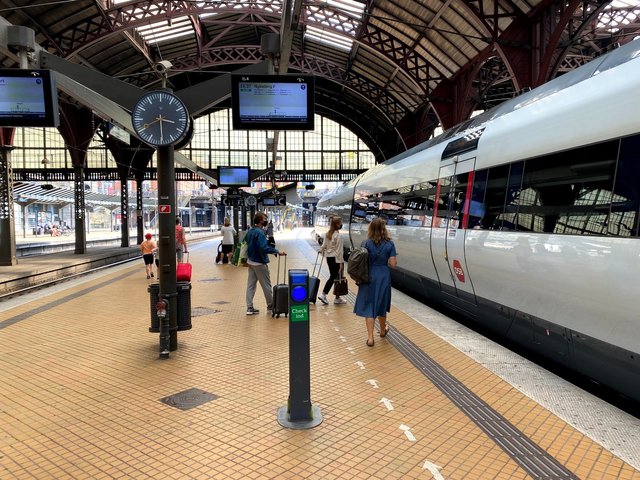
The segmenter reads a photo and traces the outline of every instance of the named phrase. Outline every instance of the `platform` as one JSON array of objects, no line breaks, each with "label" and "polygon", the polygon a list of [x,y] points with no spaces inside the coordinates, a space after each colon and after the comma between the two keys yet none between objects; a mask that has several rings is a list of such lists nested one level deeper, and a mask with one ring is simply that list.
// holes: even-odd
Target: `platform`
[{"label": "platform", "polygon": [[[245,268],[213,264],[217,242],[212,240],[192,245],[192,329],[178,333],[178,348],[166,361],[158,358],[158,335],[149,333],[150,303],[143,261],[124,264],[41,292],[0,303],[0,332],[2,384],[0,391],[0,479],[373,479],[522,479],[533,478],[640,479],[640,420],[598,403],[596,408],[565,391],[563,383],[503,349],[487,351],[486,340],[471,336],[434,311],[395,291],[388,336],[367,348],[364,320],[352,314],[355,284],[345,305],[311,306],[311,399],[324,415],[320,426],[303,430],[283,428],[277,421],[277,410],[288,402],[288,318],[271,318],[259,287],[254,305],[262,311],[257,315],[245,316]],[[278,246],[288,251],[288,268],[310,268],[315,254],[306,229],[278,236]],[[528,384],[512,385],[502,378],[511,374],[530,380],[544,391],[552,388],[549,402],[537,402]],[[571,415],[592,420],[593,428],[571,424]],[[572,411],[554,413],[550,404],[574,406]],[[610,423],[611,436],[598,431],[598,423]],[[272,279],[275,284],[275,264],[272,260]]]}]

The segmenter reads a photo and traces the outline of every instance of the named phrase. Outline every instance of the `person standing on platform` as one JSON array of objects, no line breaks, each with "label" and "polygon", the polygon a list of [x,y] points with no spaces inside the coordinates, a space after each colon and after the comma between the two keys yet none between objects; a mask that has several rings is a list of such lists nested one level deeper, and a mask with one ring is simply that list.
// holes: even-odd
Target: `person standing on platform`
[{"label": "person standing on platform", "polygon": [[177,263],[183,263],[184,253],[188,253],[188,251],[185,232],[179,217],[176,217],[176,226],[175,231],[176,243],[176,247]]},{"label": "person standing on platform", "polygon": [[268,241],[269,245],[275,247],[274,228],[273,224],[271,220],[269,220],[269,221],[266,228],[266,234]]},{"label": "person standing on platform", "polygon": [[223,228],[221,226],[222,240],[222,246],[221,250],[223,255],[223,258],[226,257],[227,261],[223,263],[231,263],[231,259],[233,254],[234,246],[234,238],[237,233],[235,229],[231,224],[230,220],[227,216],[224,220]]},{"label": "person standing on platform", "polygon": [[146,269],[147,279],[154,277],[154,274],[152,270],[154,261],[154,254],[157,249],[157,245],[152,239],[152,234],[148,232],[145,236],[145,240],[140,244],[140,249],[143,255],[144,264]]},{"label": "person standing on platform", "polygon": [[[320,252],[325,256],[329,270],[330,276],[325,285],[322,292],[317,298],[324,304],[328,304],[327,294],[331,291],[336,280],[344,275],[343,240],[339,231],[342,227],[342,221],[340,217],[335,216],[330,219],[330,226],[321,247]],[[334,304],[346,304],[345,300],[339,296],[335,296]]]},{"label": "person standing on platform", "polygon": [[247,315],[259,314],[259,310],[253,307],[253,301],[256,289],[256,284],[259,282],[264,294],[267,305],[267,309],[271,311],[273,304],[273,294],[268,265],[269,261],[268,254],[272,253],[280,256],[287,255],[269,244],[264,230],[267,224],[267,217],[265,213],[259,212],[255,214],[253,221],[254,225],[245,235],[244,240],[247,245],[247,257],[248,274],[246,292]]},{"label": "person standing on platform", "polygon": [[368,226],[368,239],[362,244],[368,251],[369,283],[360,283],[354,307],[354,314],[365,318],[368,337],[366,343],[370,347],[374,346],[374,319],[378,318],[380,329],[379,337],[385,337],[389,329],[387,322],[387,314],[390,310],[391,304],[391,280],[390,267],[395,268],[397,264],[395,244],[391,239],[386,228],[386,222],[380,218],[375,218]]}]

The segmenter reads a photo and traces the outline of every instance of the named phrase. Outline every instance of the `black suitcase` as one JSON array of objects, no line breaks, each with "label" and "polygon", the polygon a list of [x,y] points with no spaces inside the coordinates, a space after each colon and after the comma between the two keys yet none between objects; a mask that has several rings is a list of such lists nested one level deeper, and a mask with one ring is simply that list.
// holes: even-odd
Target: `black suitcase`
[{"label": "black suitcase", "polygon": [[[288,317],[289,309],[289,286],[285,283],[279,283],[280,279],[280,272],[281,256],[278,256],[278,263],[276,284],[273,288],[272,311],[272,317],[278,317],[282,314]],[[284,270],[284,275],[286,275],[286,257],[285,255]]]},{"label": "black suitcase", "polygon": [[[320,285],[320,281],[319,276],[321,267],[324,260],[324,254],[321,260],[319,266],[318,265],[318,259],[320,255],[320,252],[318,252],[311,276],[309,278],[309,303],[316,303]],[[316,274],[316,267],[318,266],[318,270]]]},{"label": "black suitcase", "polygon": [[221,241],[219,245],[218,245],[216,258],[215,260],[216,264],[218,264],[222,263],[223,259],[223,254],[226,259],[226,254],[225,256],[222,252],[222,243]]}]

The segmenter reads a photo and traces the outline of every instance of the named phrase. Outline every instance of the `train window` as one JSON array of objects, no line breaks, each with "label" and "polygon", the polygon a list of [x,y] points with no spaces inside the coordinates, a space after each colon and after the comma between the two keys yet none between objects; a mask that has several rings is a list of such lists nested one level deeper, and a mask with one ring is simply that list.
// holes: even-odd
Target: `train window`
[{"label": "train window", "polygon": [[[613,181],[618,141],[613,141],[559,153],[527,161],[523,179],[522,190],[528,190],[528,205],[520,207],[519,212],[533,215],[526,218],[525,224],[531,219],[542,220],[542,231],[552,233],[601,235],[606,234],[608,216],[612,198]],[[532,221],[533,231],[539,231],[540,222]]]},{"label": "train window", "polygon": [[460,218],[462,214],[466,191],[468,184],[469,173],[466,173],[458,175],[439,179],[440,185],[438,204],[435,214],[434,227],[444,228],[448,226],[455,228],[461,227]]},{"label": "train window", "polygon": [[378,216],[386,220],[388,225],[419,226],[430,225],[433,206],[433,201],[429,202],[427,191],[433,189],[435,193],[434,185],[428,182],[423,184],[419,184],[402,187],[389,191],[372,195],[366,198],[366,221],[370,221],[373,216]]},{"label": "train window", "polygon": [[608,231],[609,235],[621,236],[625,237],[638,235],[639,186],[640,182],[640,135],[622,139],[621,143],[611,207],[608,225]]},{"label": "train window", "polygon": [[498,215],[494,223],[494,229],[505,230],[519,230],[518,225],[518,208],[520,201],[520,196],[522,188],[522,181],[524,166],[524,162],[517,162],[510,165],[509,172],[509,176],[506,191],[505,207],[502,213]]},{"label": "train window", "polygon": [[495,167],[489,169],[486,186],[485,199],[485,204],[486,208],[485,215],[481,223],[482,229],[499,229],[503,222],[497,218],[502,214],[504,210],[507,186],[509,174],[509,164]]},{"label": "train window", "polygon": [[540,233],[544,232],[544,217],[541,212],[542,210],[539,193],[533,188],[523,188],[521,190],[518,208],[518,215],[517,230],[535,232]]},{"label": "train window", "polygon": [[475,171],[473,182],[473,186],[469,208],[467,209],[468,213],[467,228],[481,228],[481,223],[486,211],[486,207],[484,201],[487,182],[488,170]]}]

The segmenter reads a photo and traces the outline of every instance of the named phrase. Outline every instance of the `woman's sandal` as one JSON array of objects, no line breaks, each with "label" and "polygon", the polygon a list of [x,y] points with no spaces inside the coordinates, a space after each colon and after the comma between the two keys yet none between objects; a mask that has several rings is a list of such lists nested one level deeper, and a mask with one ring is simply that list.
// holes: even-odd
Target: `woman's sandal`
[{"label": "woman's sandal", "polygon": [[384,338],[387,334],[388,333],[390,328],[389,325],[386,325],[385,328],[385,330],[380,332],[379,336],[382,338]]},{"label": "woman's sandal", "polygon": [[367,340],[366,343],[368,347],[373,347],[375,343],[374,339],[373,341],[372,339],[371,344],[369,340]]}]

